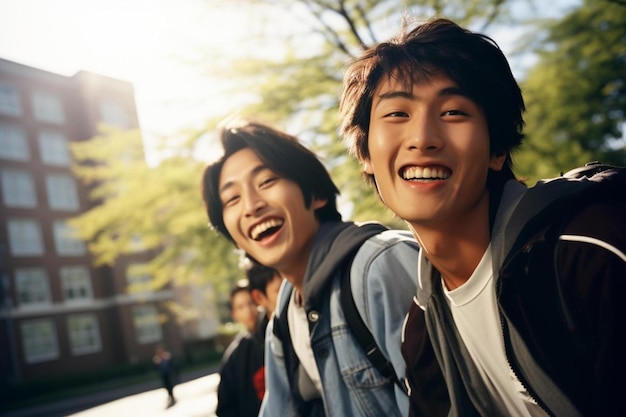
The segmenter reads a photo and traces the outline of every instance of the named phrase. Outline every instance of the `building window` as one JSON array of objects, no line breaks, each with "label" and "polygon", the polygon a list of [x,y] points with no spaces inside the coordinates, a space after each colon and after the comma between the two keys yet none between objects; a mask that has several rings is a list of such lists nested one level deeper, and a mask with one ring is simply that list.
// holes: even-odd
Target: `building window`
[{"label": "building window", "polygon": [[23,268],[15,270],[15,281],[19,307],[37,307],[48,306],[51,300],[49,283],[47,275],[44,269],[40,268]]},{"label": "building window", "polygon": [[59,357],[59,351],[55,325],[52,320],[45,319],[39,320],[30,320],[21,324],[22,339],[24,352],[25,361],[30,364],[55,359]]},{"label": "building window", "polygon": [[67,321],[70,343],[72,354],[77,355],[86,354],[96,352],[101,350],[101,341],[99,327],[97,317],[91,314],[83,314],[79,315],[73,315],[68,317]]},{"label": "building window", "polygon": [[133,294],[150,292],[152,289],[153,278],[150,272],[147,264],[134,263],[128,266],[126,273],[127,279],[127,289],[128,293]]},{"label": "building window", "polygon": [[91,300],[93,298],[90,274],[88,268],[84,266],[69,266],[60,268],[60,274],[64,299],[68,303],[72,303]]},{"label": "building window", "polygon": [[30,157],[26,134],[23,128],[19,126],[8,124],[0,123],[0,158],[9,160],[24,161],[28,161]]},{"label": "building window", "polygon": [[4,204],[8,207],[33,208],[37,206],[37,197],[34,182],[32,176],[28,171],[22,170],[4,169],[1,173],[2,196]]},{"label": "building window", "polygon": [[86,252],[86,248],[84,242],[77,237],[75,229],[70,226],[64,221],[55,221],[53,224],[53,236],[57,255],[75,256],[84,255]]},{"label": "building window", "polygon": [[0,114],[12,116],[22,116],[22,107],[19,92],[16,87],[10,84],[0,81]]},{"label": "building window", "polygon": [[130,119],[125,107],[120,104],[116,102],[108,101],[102,101],[100,104],[100,118],[103,123],[116,127],[123,129],[126,129],[130,127]]},{"label": "building window", "polygon": [[49,165],[60,166],[69,166],[71,162],[71,158],[68,146],[68,142],[66,136],[62,133],[46,130],[40,132],[38,139],[40,156],[43,162]]},{"label": "building window", "polygon": [[46,176],[46,187],[49,207],[56,210],[78,211],[79,205],[77,186],[75,179],[68,175],[51,174],[51,175]]},{"label": "building window", "polygon": [[44,251],[41,230],[39,223],[35,220],[21,219],[9,219],[8,224],[8,230],[10,251],[13,256],[32,256],[43,255]]},{"label": "building window", "polygon": [[143,344],[156,342],[162,340],[162,333],[157,310],[155,306],[151,305],[141,305],[137,306],[134,306],[132,310],[134,326],[138,343]]},{"label": "building window", "polygon": [[65,121],[65,116],[63,106],[60,98],[50,93],[34,92],[32,98],[33,112],[36,119],[40,121],[58,124],[63,124]]}]

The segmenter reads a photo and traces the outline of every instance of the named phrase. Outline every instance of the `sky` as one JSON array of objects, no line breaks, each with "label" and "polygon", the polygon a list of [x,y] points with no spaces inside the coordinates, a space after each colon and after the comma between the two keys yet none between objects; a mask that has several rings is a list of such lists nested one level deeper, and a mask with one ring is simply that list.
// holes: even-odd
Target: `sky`
[{"label": "sky", "polygon": [[81,69],[131,82],[134,86],[140,125],[146,144],[161,136],[170,135],[182,129],[200,127],[209,114],[224,105],[215,82],[202,75],[200,66],[189,63],[200,59],[199,50],[210,55],[212,48],[226,48],[233,52],[237,45],[237,39],[249,23],[246,12],[233,15],[233,11],[210,9],[199,0],[0,0],[0,57],[26,65],[70,77]]}]

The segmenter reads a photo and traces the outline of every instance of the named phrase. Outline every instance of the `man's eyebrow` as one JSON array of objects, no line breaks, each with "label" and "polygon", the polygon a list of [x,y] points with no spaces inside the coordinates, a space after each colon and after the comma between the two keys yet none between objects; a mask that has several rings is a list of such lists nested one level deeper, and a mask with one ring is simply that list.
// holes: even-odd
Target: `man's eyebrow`
[{"label": "man's eyebrow", "polygon": [[438,96],[450,96],[455,95],[462,96],[467,98],[471,98],[468,92],[464,89],[458,86],[452,86],[444,88],[438,92]]},{"label": "man's eyebrow", "polygon": [[400,98],[405,98],[410,99],[414,98],[414,96],[412,92],[399,90],[392,90],[378,95],[379,101],[387,99]]},{"label": "man's eyebrow", "polygon": [[[270,168],[266,166],[267,165],[261,163],[253,168],[249,173],[248,175],[253,177],[257,175],[261,172]],[[226,181],[219,189],[219,194],[223,193],[225,191],[234,186],[234,181]]]},{"label": "man's eyebrow", "polygon": [[[393,90],[382,93],[378,96],[379,102],[386,99],[400,98],[411,99],[415,99],[416,97],[413,93],[409,91],[399,90]],[[470,98],[469,95],[465,90],[460,87],[456,86],[449,86],[451,87],[446,87],[438,91],[437,96],[445,96],[458,95]]]}]

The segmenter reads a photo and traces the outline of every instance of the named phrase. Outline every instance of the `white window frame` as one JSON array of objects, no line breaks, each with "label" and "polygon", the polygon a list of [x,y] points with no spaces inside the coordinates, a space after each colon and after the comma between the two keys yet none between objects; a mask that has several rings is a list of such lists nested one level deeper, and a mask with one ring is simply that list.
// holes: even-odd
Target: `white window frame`
[{"label": "white window frame", "polygon": [[21,323],[21,330],[24,359],[26,363],[31,364],[52,360],[59,358],[59,349],[57,332],[55,323],[50,319],[38,319],[25,321]]},{"label": "white window frame", "polygon": [[159,318],[159,314],[156,306],[148,304],[143,305],[136,305],[132,307],[132,316],[137,342],[140,344],[145,344],[157,342],[162,340],[162,331]]},{"label": "white window frame", "polygon": [[32,103],[33,115],[38,121],[56,124],[63,124],[65,121],[65,113],[62,100],[58,95],[47,92],[37,91],[39,92],[33,92],[32,97]]},{"label": "white window frame", "polygon": [[41,268],[17,268],[15,271],[15,284],[18,306],[25,309],[50,307],[51,303],[51,296],[49,280],[45,269]]},{"label": "white window frame", "polygon": [[76,314],[67,317],[67,325],[70,348],[73,355],[83,355],[101,351],[102,347],[101,338],[98,319],[96,315],[92,314]]},{"label": "white window frame", "polygon": [[2,197],[5,206],[9,207],[26,208],[36,208],[38,202],[34,180],[32,175],[28,170],[14,169],[3,169],[0,173],[1,177]]},{"label": "white window frame", "polygon": [[89,303],[93,298],[93,294],[90,270],[87,266],[80,265],[79,265],[61,267],[59,272],[61,280],[64,302],[68,304],[80,304]]},{"label": "white window frame", "polygon": [[53,222],[53,237],[56,253],[61,256],[81,256],[87,254],[85,242],[76,236],[76,232],[65,220],[58,220]]},{"label": "white window frame", "polygon": [[53,166],[70,166],[71,162],[71,156],[68,144],[68,140],[64,133],[52,130],[44,129],[39,132],[38,141],[40,157],[43,163]]},{"label": "white window frame", "polygon": [[10,251],[11,255],[18,257],[25,256],[39,256],[44,254],[44,247],[40,223],[35,219],[17,218],[9,218],[7,224]]},{"label": "white window frame", "polygon": [[0,114],[19,117],[23,114],[21,99],[20,94],[18,88],[14,85],[0,80]]},{"label": "white window frame", "polygon": [[30,158],[30,152],[26,132],[22,126],[8,123],[0,123],[0,159],[19,161],[28,161]]},{"label": "white window frame", "polygon": [[45,180],[49,207],[54,210],[73,211],[78,211],[80,207],[77,182],[72,176],[64,174],[47,174]]}]

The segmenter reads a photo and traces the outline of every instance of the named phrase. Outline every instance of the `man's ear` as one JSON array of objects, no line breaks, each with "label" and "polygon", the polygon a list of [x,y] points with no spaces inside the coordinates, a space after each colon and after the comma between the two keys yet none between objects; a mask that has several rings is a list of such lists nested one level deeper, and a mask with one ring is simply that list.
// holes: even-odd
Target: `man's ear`
[{"label": "man's ear", "polygon": [[373,167],[369,159],[364,159],[360,161],[361,166],[364,173],[372,175],[374,174]]},{"label": "man's ear", "polygon": [[320,198],[313,196],[312,201],[312,207],[315,211],[316,210],[325,206],[327,205],[328,199],[324,198]]},{"label": "man's ear", "polygon": [[259,290],[254,288],[251,292],[251,297],[253,301],[256,306],[264,306],[265,295]]},{"label": "man's ear", "polygon": [[501,153],[493,155],[490,160],[489,164],[489,168],[495,171],[500,171],[503,167],[504,164],[506,160],[506,152],[501,152]]}]

